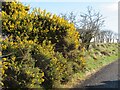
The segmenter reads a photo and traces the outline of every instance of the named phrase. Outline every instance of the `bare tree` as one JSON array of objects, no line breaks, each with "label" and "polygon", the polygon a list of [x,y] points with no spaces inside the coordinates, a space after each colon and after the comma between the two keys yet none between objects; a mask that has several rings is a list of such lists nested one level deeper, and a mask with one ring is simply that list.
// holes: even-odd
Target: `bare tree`
[{"label": "bare tree", "polygon": [[104,43],[105,39],[105,31],[100,31],[98,35],[98,36],[95,37],[99,39],[97,39],[98,41],[98,43]]},{"label": "bare tree", "polygon": [[113,31],[109,30],[106,30],[105,37],[106,35],[106,41],[107,43],[111,43],[111,42],[113,38],[113,33],[114,35]]},{"label": "bare tree", "polygon": [[81,20],[80,21],[80,29],[78,29],[80,32],[80,37],[83,43],[84,43],[87,50],[89,49],[90,42],[92,38],[93,38],[97,35],[98,35],[101,28],[104,24],[104,19],[102,15],[98,12],[96,12],[90,7],[87,8],[87,13],[84,13],[80,15]]},{"label": "bare tree", "polygon": [[65,14],[61,13],[60,14],[59,16],[65,19],[66,20],[68,20],[68,17],[66,13]]},{"label": "bare tree", "polygon": [[117,42],[118,38],[118,33],[114,33],[113,36],[113,43],[115,43],[115,39]]},{"label": "bare tree", "polygon": [[94,38],[96,38],[98,39],[94,42],[101,43],[105,43],[103,42],[107,41],[107,31],[105,30],[101,30],[100,32],[99,30],[99,34]]},{"label": "bare tree", "polygon": [[74,23],[75,27],[76,27],[80,34],[80,38],[82,42],[85,46],[86,49],[88,50],[90,43],[91,39],[97,36],[98,35],[100,30],[104,23],[104,19],[102,15],[98,12],[96,12],[90,7],[87,8],[87,13],[85,13],[79,14],[81,15],[77,18],[76,14],[75,14],[72,12],[71,12],[68,14],[62,14],[62,13],[58,16],[62,17],[67,20],[71,23]]},{"label": "bare tree", "polygon": [[78,20],[77,19],[77,15],[72,11],[73,12],[65,13],[66,14],[60,13],[60,15],[58,15],[66,20],[68,20],[69,23],[74,23],[75,27],[77,27]]}]

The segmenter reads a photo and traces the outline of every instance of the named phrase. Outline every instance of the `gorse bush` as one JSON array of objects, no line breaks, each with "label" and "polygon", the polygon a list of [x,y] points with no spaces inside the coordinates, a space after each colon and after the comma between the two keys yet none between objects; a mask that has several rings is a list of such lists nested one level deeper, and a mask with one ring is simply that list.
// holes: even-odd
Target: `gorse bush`
[{"label": "gorse bush", "polygon": [[48,13],[44,10],[38,9],[35,8],[34,10],[30,12],[29,10],[29,6],[24,6],[22,3],[14,1],[16,2],[5,2],[2,7],[2,31],[3,35],[5,35],[8,37],[6,39],[2,41],[2,56],[3,62],[2,60],[3,65],[2,69],[3,73],[2,75],[3,79],[2,78],[3,87],[8,87],[29,88],[41,88],[45,89],[52,88],[56,88],[60,87],[61,84],[64,84],[68,82],[73,74],[83,69],[85,65],[85,61],[83,55],[83,50],[80,48],[79,35],[74,26],[72,23],[68,23],[68,21],[64,20],[64,19],[50,13]]},{"label": "gorse bush", "polygon": [[[68,23],[68,21],[64,20],[65,19],[58,17],[60,16],[53,15],[49,13],[46,13],[45,9],[44,11],[43,11],[39,9],[35,9],[29,14],[26,10],[27,7],[25,7],[19,3],[11,2],[13,3],[8,3],[6,7],[8,7],[2,10],[5,11],[3,10],[7,11],[2,13],[2,17],[5,18],[1,21],[3,21],[3,33],[6,35],[13,35],[14,37],[22,35],[23,37],[27,35],[29,38],[27,39],[34,40],[37,36],[38,38],[38,42],[41,43],[46,39],[50,40],[53,44],[57,44],[55,45],[57,52],[58,50],[62,52],[63,52],[63,47],[70,50],[71,49],[78,48],[79,44],[78,37],[79,39],[79,36],[78,31],[77,33],[73,24]],[[5,12],[9,11],[8,14]]]},{"label": "gorse bush", "polygon": [[16,42],[15,43],[12,39],[12,35],[11,37],[7,38],[2,42],[3,56],[4,57],[3,60],[3,80],[2,80],[4,84],[4,87],[8,88],[12,87],[13,88],[19,87],[17,88],[40,88],[40,84],[44,81],[43,76],[44,76],[44,72],[40,69],[37,67],[35,67],[35,59],[31,57],[31,52],[34,46],[35,45],[31,44],[31,41],[28,41],[24,39],[24,41],[21,41],[20,38],[16,37],[18,38]]}]

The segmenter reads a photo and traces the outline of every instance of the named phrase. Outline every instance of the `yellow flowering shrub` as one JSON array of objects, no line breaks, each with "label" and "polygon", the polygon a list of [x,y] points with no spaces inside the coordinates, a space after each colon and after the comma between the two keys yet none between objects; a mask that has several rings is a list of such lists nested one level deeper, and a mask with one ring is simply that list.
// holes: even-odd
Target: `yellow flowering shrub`
[{"label": "yellow flowering shrub", "polygon": [[65,83],[69,81],[72,74],[81,70],[84,68],[84,61],[85,61],[82,55],[83,50],[81,50],[80,45],[79,38],[79,34],[76,30],[74,26],[74,25],[54,14],[52,14],[48,12],[45,11],[47,10],[35,9],[29,12],[29,6],[24,6],[22,3],[18,2],[7,2],[3,5],[2,10],[2,34],[7,36],[7,38],[6,39],[2,41],[2,56],[3,62],[2,60],[3,66],[2,68],[3,72],[3,76],[2,74],[3,79],[2,81],[4,85],[2,86],[5,87],[9,87],[30,88],[41,88],[41,87],[46,89],[51,88],[58,88],[60,85]]},{"label": "yellow flowering shrub", "polygon": [[[13,39],[12,41],[12,36],[7,38],[2,42],[2,47],[6,46],[6,48],[2,50],[2,75],[3,73],[2,78],[3,78],[2,81],[4,85],[5,88],[12,88],[10,87],[15,88],[41,88],[41,86],[40,86],[44,80],[44,72],[39,68],[35,66],[35,61],[33,57],[32,59],[31,53],[30,53],[33,47],[34,43],[33,41],[32,44],[30,40],[28,41],[24,39],[24,41],[20,40],[20,37],[15,43]],[[20,43],[21,42],[23,43]]]},{"label": "yellow flowering shrub", "polygon": [[[45,10],[37,9],[35,9],[30,13],[25,9],[30,7],[28,7],[23,6],[21,3],[17,3],[13,2],[12,3],[8,3],[6,4],[10,6],[4,9],[6,10],[3,9],[2,12],[3,34],[8,35],[13,35],[14,37],[19,36],[22,34],[23,36],[28,35],[30,40],[32,39],[33,41],[35,38],[35,36],[38,36],[38,42],[42,43],[45,40],[43,39],[47,39],[50,40],[54,45],[55,43],[56,50],[62,52],[64,51],[64,48],[62,47],[68,47],[72,45],[73,45],[73,48],[78,48],[79,46],[79,40],[78,42],[79,37],[78,33],[75,28],[73,24],[67,22],[69,21],[65,20],[54,14],[54,15],[51,14],[46,12]],[[9,9],[9,13],[7,12]]]}]

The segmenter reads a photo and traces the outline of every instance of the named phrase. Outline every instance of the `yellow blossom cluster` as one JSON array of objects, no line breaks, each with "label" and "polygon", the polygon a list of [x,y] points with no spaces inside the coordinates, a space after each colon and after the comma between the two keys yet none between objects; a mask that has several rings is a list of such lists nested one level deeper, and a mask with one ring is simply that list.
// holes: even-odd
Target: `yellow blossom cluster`
[{"label": "yellow blossom cluster", "polygon": [[[7,37],[4,41],[3,39],[1,46],[2,46],[3,54],[2,62],[3,66],[2,70],[1,70],[3,74],[3,81],[7,87],[15,87],[19,86],[19,88],[25,88],[23,87],[32,88],[38,88],[42,87],[47,88],[43,86],[48,85],[49,87],[54,88],[61,84],[70,80],[70,76],[75,73],[76,68],[84,64],[85,62],[84,58],[79,55],[83,52],[84,52],[83,48],[79,50],[77,49],[80,45],[79,38],[79,34],[76,30],[73,23],[69,23],[68,21],[63,19],[56,15],[50,13],[45,10],[37,9],[36,8],[29,12],[29,6],[24,6],[22,3],[18,2],[13,2],[5,4],[9,6],[9,7],[4,6],[2,10],[2,27],[3,32]],[[8,86],[11,82],[15,83],[14,86]],[[78,63],[81,61],[83,63]],[[44,81],[44,85],[43,84]]]}]

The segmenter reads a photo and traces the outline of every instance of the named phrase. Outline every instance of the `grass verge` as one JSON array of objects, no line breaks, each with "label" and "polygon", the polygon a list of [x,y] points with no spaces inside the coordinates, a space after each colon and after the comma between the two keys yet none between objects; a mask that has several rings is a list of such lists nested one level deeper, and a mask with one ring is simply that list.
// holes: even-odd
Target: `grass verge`
[{"label": "grass verge", "polygon": [[120,53],[118,53],[118,45],[116,44],[105,44],[103,45],[104,44],[97,46],[94,47],[93,45],[92,48],[88,51],[86,53],[86,57],[85,55],[86,61],[86,69],[84,71],[80,71],[80,72],[73,75],[71,79],[67,84],[61,86],[64,88],[72,88],[78,85],[80,85],[80,83],[81,83],[95,73],[105,66],[117,60],[118,60],[118,55],[119,57]]}]

